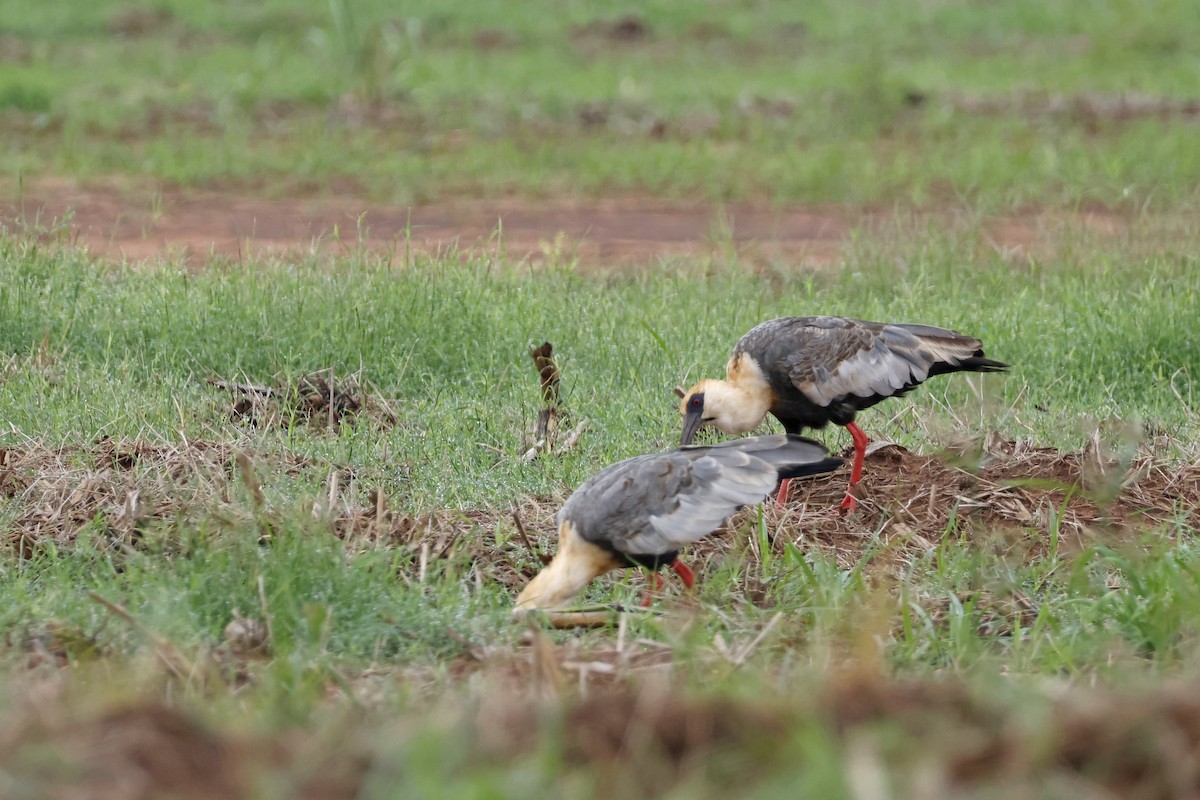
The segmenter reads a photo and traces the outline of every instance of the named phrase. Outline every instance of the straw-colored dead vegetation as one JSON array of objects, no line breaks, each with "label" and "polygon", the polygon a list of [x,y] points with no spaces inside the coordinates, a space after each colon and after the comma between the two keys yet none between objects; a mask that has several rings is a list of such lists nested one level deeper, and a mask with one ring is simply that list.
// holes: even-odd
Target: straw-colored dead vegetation
[{"label": "straw-colored dead vegetation", "polygon": [[797,543],[828,547],[846,563],[853,563],[861,554],[864,537],[877,537],[887,550],[932,550],[945,536],[982,534],[990,538],[1006,538],[1028,558],[1039,557],[1053,540],[1061,551],[1077,550],[1089,544],[1104,543],[1182,518],[1200,503],[1200,462],[1181,465],[1143,451],[1120,459],[1110,453],[1096,436],[1080,451],[1067,453],[992,436],[950,452],[929,456],[915,454],[896,444],[878,443],[869,455],[857,493],[862,497],[857,513],[849,519],[827,512],[839,502],[845,489],[844,478],[797,483],[788,507],[800,507],[795,530]]},{"label": "straw-colored dead vegetation", "polygon": [[[7,543],[26,557],[32,556],[40,544],[70,545],[81,530],[90,526],[122,547],[135,545],[149,526],[234,506],[233,481],[244,478],[238,474],[237,444],[196,439],[176,445],[155,445],[132,441],[122,442],[105,437],[90,444],[52,448],[32,442],[23,447],[0,448],[0,496],[15,504],[16,517],[8,526]],[[281,456],[273,460],[281,469],[294,474],[306,464],[304,460],[294,456]]]},{"label": "straw-colored dead vegetation", "polygon": [[[878,446],[869,454],[860,488],[859,511],[848,517],[835,512],[845,487],[845,469],[828,478],[796,482],[787,509],[764,505],[776,551],[791,543],[803,549],[820,548],[846,567],[858,562],[868,545],[900,562],[905,554],[933,549],[944,537],[977,535],[1002,543],[1018,558],[1037,558],[1053,543],[1061,552],[1110,541],[1177,519],[1200,506],[1200,463],[1178,464],[1144,453],[1119,461],[1106,456],[1096,442],[1078,452],[1067,453],[994,438],[956,454],[917,455],[891,443]],[[233,443],[194,441],[172,446],[104,439],[91,444],[53,449],[36,444],[0,449],[0,494],[15,508],[6,539],[28,557],[42,541],[69,545],[81,529],[91,525],[122,546],[137,546],[143,533],[184,517],[213,514],[249,522],[271,516],[256,473],[263,468],[294,474],[316,466],[291,455],[246,455]],[[477,577],[513,588],[520,586],[555,549],[554,513],[563,498],[523,498],[516,509],[450,509],[414,515],[395,508],[382,490],[371,491],[368,503],[355,502],[333,477],[327,481],[328,493],[314,502],[314,513],[330,521],[331,531],[353,549],[408,548],[414,553],[413,569],[421,575],[432,560],[454,557],[469,560]],[[742,547],[739,537],[717,533],[693,549],[692,558],[703,562]],[[744,530],[758,512],[757,508],[741,511],[726,527]],[[750,558],[760,557],[753,541]]]}]

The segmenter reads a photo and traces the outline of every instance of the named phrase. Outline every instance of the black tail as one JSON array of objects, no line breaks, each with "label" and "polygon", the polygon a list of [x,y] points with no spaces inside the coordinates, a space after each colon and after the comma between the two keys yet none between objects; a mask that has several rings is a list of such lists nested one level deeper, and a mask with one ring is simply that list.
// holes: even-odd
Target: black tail
[{"label": "black tail", "polygon": [[791,479],[811,475],[822,474],[836,471],[844,462],[843,458],[829,457],[820,461],[802,464],[788,465],[779,467],[778,474],[780,479]]},{"label": "black tail", "polygon": [[986,358],[981,354],[962,359],[956,365],[945,362],[937,362],[930,367],[929,376],[965,371],[984,373],[1003,372],[1010,370],[1010,364]]},{"label": "black tail", "polygon": [[[844,463],[842,458],[828,456],[826,448],[822,444],[806,437],[787,433],[787,446],[781,449],[779,458],[773,460],[780,480],[833,472]],[[814,461],[816,455],[824,456]],[[819,449],[819,453],[813,453],[814,449]],[[787,457],[794,453],[792,458]]]},{"label": "black tail", "polygon": [[841,458],[829,457],[826,446],[811,439],[793,434],[776,434],[729,440],[708,447],[712,449],[734,449],[743,451],[767,462],[776,469],[781,479],[831,472],[837,469],[842,463]]}]

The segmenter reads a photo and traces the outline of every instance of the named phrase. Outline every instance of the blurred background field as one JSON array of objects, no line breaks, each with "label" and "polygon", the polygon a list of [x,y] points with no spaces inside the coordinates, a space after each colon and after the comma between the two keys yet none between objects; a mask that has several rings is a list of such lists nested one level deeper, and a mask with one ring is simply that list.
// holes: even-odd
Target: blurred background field
[{"label": "blurred background field", "polygon": [[982,2],[646,3],[349,2],[29,2],[5,0],[0,47],[0,166],[5,177],[137,180],[192,187],[234,187],[277,196],[350,192],[375,201],[406,203],[458,196],[651,194],[681,199],[937,206],[956,203],[991,210],[1034,204],[1062,208],[1192,203],[1200,171],[1194,138],[1200,63],[1194,8],[1182,1]]}]

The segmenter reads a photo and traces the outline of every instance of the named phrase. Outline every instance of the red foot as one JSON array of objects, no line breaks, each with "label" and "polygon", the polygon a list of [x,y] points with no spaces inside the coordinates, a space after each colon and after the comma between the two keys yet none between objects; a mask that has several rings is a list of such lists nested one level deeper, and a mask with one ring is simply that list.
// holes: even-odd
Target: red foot
[{"label": "red foot", "polygon": [[845,427],[852,437],[854,448],[854,457],[847,494],[841,505],[841,510],[846,513],[851,513],[856,509],[857,500],[851,492],[853,488],[861,479],[866,447],[869,441],[867,436],[854,422],[850,422]]},{"label": "red foot", "polygon": [[779,490],[776,499],[776,504],[781,508],[785,507],[787,502],[791,479],[785,479],[781,481]]},{"label": "red foot", "polygon": [[694,573],[689,566],[677,558],[671,565],[672,568],[677,574],[688,589],[694,588],[695,577]]},{"label": "red foot", "polygon": [[665,585],[661,576],[658,572],[653,572],[648,574],[652,577],[653,588],[646,591],[640,604],[644,608],[650,607],[654,599],[654,592],[658,592],[662,590]]}]

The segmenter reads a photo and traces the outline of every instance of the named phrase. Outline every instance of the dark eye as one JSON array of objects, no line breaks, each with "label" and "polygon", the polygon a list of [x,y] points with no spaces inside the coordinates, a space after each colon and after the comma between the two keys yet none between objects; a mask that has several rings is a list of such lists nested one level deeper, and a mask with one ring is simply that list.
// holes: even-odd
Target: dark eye
[{"label": "dark eye", "polygon": [[703,399],[697,396],[691,399],[690,404],[691,409],[701,409],[703,405]]}]

